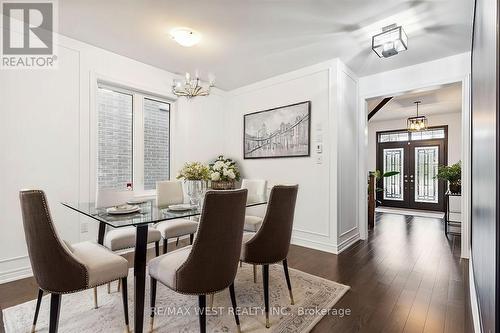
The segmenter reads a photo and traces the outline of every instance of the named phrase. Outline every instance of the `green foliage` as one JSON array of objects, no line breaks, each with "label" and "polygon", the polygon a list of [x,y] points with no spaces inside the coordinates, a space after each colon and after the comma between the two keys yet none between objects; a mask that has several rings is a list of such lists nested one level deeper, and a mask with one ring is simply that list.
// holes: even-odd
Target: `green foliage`
[{"label": "green foliage", "polygon": [[451,184],[461,184],[461,161],[458,162],[450,166],[446,166],[442,165],[438,166],[438,172],[435,178],[448,181]]},{"label": "green foliage", "polygon": [[190,163],[186,163],[180,171],[176,179],[193,180],[210,180],[210,172],[208,167],[199,162],[192,162]]},{"label": "green foliage", "polygon": [[[376,171],[369,171],[370,175],[374,175],[375,177],[375,182],[377,186],[381,179],[385,178],[392,177],[400,173],[401,172],[395,171],[390,171],[383,173],[379,170],[374,170]],[[379,187],[376,186],[375,190],[376,192],[380,192],[384,190],[383,189]]]}]

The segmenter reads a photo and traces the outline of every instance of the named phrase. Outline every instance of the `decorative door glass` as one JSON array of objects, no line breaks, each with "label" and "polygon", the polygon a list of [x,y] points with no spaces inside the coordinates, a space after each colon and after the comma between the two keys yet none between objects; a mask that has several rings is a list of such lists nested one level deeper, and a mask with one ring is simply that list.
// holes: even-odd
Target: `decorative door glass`
[{"label": "decorative door glass", "polygon": [[384,200],[393,200],[404,201],[403,180],[402,174],[404,169],[404,148],[395,148],[393,149],[384,149],[383,154],[384,161],[383,162],[383,173],[394,171],[396,171],[400,173],[391,177],[383,178],[383,194]]},{"label": "decorative door glass", "polygon": [[439,146],[429,146],[427,147],[415,147],[415,202],[432,203],[438,203],[438,181],[435,177],[437,173],[439,158]]}]

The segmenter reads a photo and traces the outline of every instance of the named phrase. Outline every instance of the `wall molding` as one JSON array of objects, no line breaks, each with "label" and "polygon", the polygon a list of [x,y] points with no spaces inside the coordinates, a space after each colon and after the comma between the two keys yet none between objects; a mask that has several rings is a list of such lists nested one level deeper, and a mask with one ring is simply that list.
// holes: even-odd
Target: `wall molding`
[{"label": "wall molding", "polygon": [[336,246],[329,242],[324,242],[307,239],[297,236],[293,235],[291,240],[291,244],[306,247],[312,249],[335,254],[338,254]]},{"label": "wall molding", "polygon": [[336,252],[334,253],[338,254],[342,253],[345,250],[360,240],[360,236],[359,232],[357,233],[343,241],[339,244],[338,245],[334,245],[335,249]]},{"label": "wall molding", "polygon": [[482,333],[482,330],[480,322],[480,315],[478,299],[475,284],[474,274],[474,270],[472,262],[472,254],[469,261],[469,283],[470,303],[472,315],[474,331],[476,333]]}]

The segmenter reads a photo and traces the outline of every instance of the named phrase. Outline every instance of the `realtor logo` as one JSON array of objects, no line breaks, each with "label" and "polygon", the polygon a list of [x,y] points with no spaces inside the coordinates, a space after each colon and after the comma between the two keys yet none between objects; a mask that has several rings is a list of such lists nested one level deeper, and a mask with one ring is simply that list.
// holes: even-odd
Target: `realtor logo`
[{"label": "realtor logo", "polygon": [[3,15],[2,26],[2,39],[1,68],[54,68],[56,57],[54,51],[54,32],[55,16],[54,1],[30,2],[10,1],[2,3],[2,11]]}]

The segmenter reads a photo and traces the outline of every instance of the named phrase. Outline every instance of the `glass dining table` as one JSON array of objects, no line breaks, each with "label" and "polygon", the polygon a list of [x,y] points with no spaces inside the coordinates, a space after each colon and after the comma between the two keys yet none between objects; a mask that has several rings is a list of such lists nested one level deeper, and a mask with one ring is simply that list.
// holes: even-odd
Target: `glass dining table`
[{"label": "glass dining table", "polygon": [[[151,199],[135,205],[140,206],[140,210],[134,213],[120,215],[108,214],[106,208],[96,208],[94,203],[72,203],[62,202],[63,205],[89,218],[99,224],[98,235],[97,242],[102,245],[107,227],[116,228],[130,227],[131,226],[136,227],[136,240],[134,256],[134,332],[143,332],[144,316],[145,288],[147,245],[148,226],[159,222],[192,217],[201,215],[202,209],[198,208],[182,211],[173,211],[166,207],[161,207],[156,205],[156,200]],[[247,207],[259,206],[267,204],[267,200],[263,199],[247,203]]]}]

